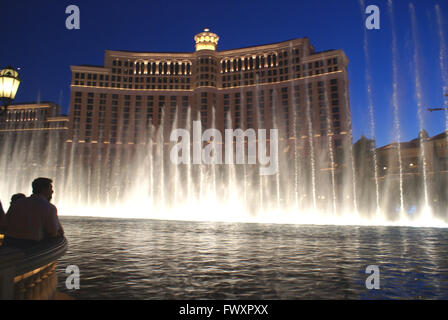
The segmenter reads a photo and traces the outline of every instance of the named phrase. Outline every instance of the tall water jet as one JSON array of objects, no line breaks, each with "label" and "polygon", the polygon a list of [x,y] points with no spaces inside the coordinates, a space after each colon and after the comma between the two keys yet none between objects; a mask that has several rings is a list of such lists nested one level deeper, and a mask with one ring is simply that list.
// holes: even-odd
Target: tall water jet
[{"label": "tall water jet", "polygon": [[313,208],[315,211],[317,207],[316,192],[316,167],[315,163],[314,144],[313,129],[313,125],[311,113],[311,107],[308,84],[309,82],[307,77],[305,83],[304,89],[306,94],[305,95],[306,103],[305,101],[306,109],[306,117],[308,133],[309,150],[311,167],[311,187],[313,204]]},{"label": "tall water jet", "polygon": [[165,174],[164,151],[164,137],[165,113],[163,107],[161,111],[160,125],[158,129],[157,138],[157,146],[159,162],[159,179],[158,183],[159,187],[159,199],[161,203],[159,204],[164,211],[165,207]]},{"label": "tall water jet", "polygon": [[[190,152],[187,159],[188,159],[186,167],[187,188],[187,202],[189,206],[192,201],[192,176],[191,155],[191,149]],[[191,133],[191,122],[192,124],[191,117],[191,106],[188,106],[186,120],[186,130]]]},{"label": "tall water jet", "polygon": [[[277,117],[277,97],[274,90],[273,90],[272,95],[272,110],[271,114],[272,128],[276,130],[278,130]],[[275,173],[276,193],[276,211],[280,210],[280,175],[278,171]]]},{"label": "tall water jet", "polygon": [[[240,87],[240,96],[241,116],[240,120],[241,126],[240,126],[242,130],[244,130],[248,129],[246,123],[247,119],[246,114],[247,111],[245,107],[246,100],[243,98],[245,98],[243,88],[243,69],[241,69],[239,85]],[[242,171],[243,169],[243,200],[245,205],[247,202],[247,169],[246,164],[245,164],[247,159],[246,152],[246,147],[244,147],[243,158]]]},{"label": "tall water jet", "polygon": [[[173,201],[175,205],[178,203],[178,197],[177,199],[178,193],[178,187],[180,187],[179,170],[179,166],[176,164],[171,164],[171,169],[175,170],[173,174],[174,178],[172,182],[173,196]],[[178,129],[178,121],[179,123],[178,116],[179,112],[178,111],[178,106],[176,106],[176,110],[174,116],[174,120],[172,124],[172,130],[174,130]]]},{"label": "tall water jet", "polygon": [[[199,173],[199,198],[198,196],[199,201],[201,201],[203,197],[204,199],[205,177],[204,167],[202,164],[202,151],[197,155],[200,157],[199,162],[198,175]],[[197,113],[197,125],[193,125],[193,137],[202,137],[202,122],[200,112],[199,110]],[[202,150],[202,138],[201,138],[197,141],[193,140],[193,144],[195,145],[199,144],[200,151],[201,150]]]},{"label": "tall water jet", "polygon": [[[300,174],[298,154],[298,144],[297,139],[298,141],[297,120],[297,110],[299,103],[299,99],[294,96],[293,111],[292,113],[293,117],[293,144],[294,150],[293,154],[294,158],[294,164],[293,168],[294,174],[294,196],[296,211],[300,205],[300,194],[299,190]],[[289,47],[289,63],[291,67],[288,68],[289,72],[289,78],[292,79],[294,78],[293,67],[293,48],[291,43]],[[294,91],[294,85],[292,81],[290,83],[290,89],[291,95]]]},{"label": "tall water jet", "polygon": [[403,219],[404,211],[404,202],[403,179],[403,169],[401,147],[400,141],[401,139],[401,134],[400,121],[398,111],[399,111],[398,100],[398,60],[397,46],[396,31],[395,27],[394,18],[393,5],[392,0],[388,0],[389,12],[391,21],[392,29],[392,57],[393,79],[393,95],[392,99],[394,119],[394,125],[397,150],[398,161],[399,169],[399,182],[400,204],[400,215]]},{"label": "tall water jet", "polygon": [[[262,124],[260,110],[260,95],[259,80],[259,76],[257,73],[256,78],[256,84],[255,97],[256,107],[257,105],[256,112],[257,124],[258,128],[264,128],[264,125]],[[259,174],[258,177],[258,190],[259,210],[260,213],[263,208],[263,192],[264,186],[263,179],[263,175]]]},{"label": "tall water jet", "polygon": [[[235,166],[233,165],[227,165],[227,182],[226,180],[227,186],[227,201],[230,202],[235,198],[235,194],[236,177]],[[225,114],[226,116],[226,125],[227,129],[228,129],[232,128],[232,119],[230,110]],[[232,163],[233,163],[233,157],[232,159],[228,159],[232,161],[228,161]],[[226,157],[228,156],[226,153]]]},{"label": "tall water jet", "polygon": [[[216,160],[212,162],[211,172],[212,196],[214,201],[216,202],[217,198],[217,192],[216,173]],[[214,104],[212,107],[212,128],[216,130],[216,112]],[[215,150],[213,156],[215,160],[216,157],[216,148],[220,148],[221,146],[216,144],[215,137],[212,143],[215,144]]]},{"label": "tall water jet", "polygon": [[326,75],[324,78],[324,100],[327,107],[326,109],[327,113],[326,121],[327,129],[326,127],[329,153],[330,163],[331,177],[331,181],[332,201],[333,215],[336,215],[337,211],[337,207],[336,200],[337,200],[335,188],[336,187],[335,176],[335,157],[333,137],[334,132],[332,124],[330,117],[331,112],[330,111],[330,102],[328,98],[327,85],[327,80],[328,76]]},{"label": "tall water jet", "polygon": [[347,95],[348,89],[348,79],[346,74],[344,80],[344,84],[346,88],[343,94],[344,94],[345,106],[346,114],[349,115],[348,126],[350,128],[348,134],[350,134],[350,142],[348,145],[348,161],[347,159],[344,161],[350,165],[350,170],[351,188],[352,188],[351,192],[353,199],[352,203],[353,205],[353,210],[356,219],[359,219],[359,213],[357,199],[357,191],[355,171],[355,167],[353,151],[352,135],[351,122],[350,108]]},{"label": "tall water jet", "polygon": [[424,213],[427,218],[430,213],[428,197],[427,174],[426,142],[425,139],[427,138],[423,136],[424,125],[423,122],[423,99],[422,92],[421,77],[419,68],[420,64],[419,53],[419,45],[417,31],[417,24],[414,5],[410,2],[409,6],[412,28],[412,33],[414,45],[414,52],[413,56],[414,68],[415,89],[417,102],[417,111],[420,129],[419,138],[420,148],[419,146],[420,155],[420,159],[422,163],[423,186],[424,190]]},{"label": "tall water jet", "polygon": [[[364,43],[363,47],[364,51],[366,67],[365,70],[365,78],[367,90],[367,95],[369,115],[370,129],[370,135],[375,142],[376,142],[375,124],[374,109],[372,91],[372,83],[370,67],[370,63],[368,41],[368,37],[367,30],[368,29],[364,28]],[[376,206],[376,214],[378,219],[381,213],[380,206],[380,198],[378,172],[378,161],[376,147],[376,143],[372,145],[374,174],[375,184]],[[361,12],[364,19],[364,12],[365,4],[364,0],[360,0]]]},{"label": "tall water jet", "polygon": [[[151,204],[154,205],[155,201],[154,180],[154,176],[155,172],[154,167],[154,145],[153,141],[154,131],[154,127],[151,123],[147,129],[146,136],[146,140],[147,142],[145,152],[145,160],[144,160],[146,164],[143,168],[147,167],[149,178],[149,180],[145,189],[145,196],[149,196]],[[151,122],[153,118],[149,118]]]}]

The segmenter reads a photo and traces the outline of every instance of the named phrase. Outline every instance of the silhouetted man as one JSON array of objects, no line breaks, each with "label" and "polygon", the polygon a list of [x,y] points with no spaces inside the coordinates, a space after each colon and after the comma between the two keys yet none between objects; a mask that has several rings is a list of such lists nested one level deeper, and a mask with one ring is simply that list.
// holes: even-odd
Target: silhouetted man
[{"label": "silhouetted man", "polygon": [[47,178],[37,178],[32,183],[33,194],[30,197],[18,200],[13,203],[6,214],[5,245],[24,245],[33,244],[43,239],[56,237],[64,233],[63,229],[58,219],[56,207],[50,203],[53,193],[52,180]]},{"label": "silhouetted man", "polygon": [[[0,233],[3,234],[6,223],[5,213],[3,209],[1,201],[0,202]],[[11,197],[10,206],[16,201],[27,197],[25,195],[21,193],[16,193],[18,194],[15,194]]]}]

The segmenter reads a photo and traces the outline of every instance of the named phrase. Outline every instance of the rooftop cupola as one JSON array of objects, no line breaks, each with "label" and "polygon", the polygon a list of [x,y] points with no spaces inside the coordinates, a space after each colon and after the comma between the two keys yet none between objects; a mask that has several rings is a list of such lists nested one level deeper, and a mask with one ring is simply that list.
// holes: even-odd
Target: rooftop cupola
[{"label": "rooftop cupola", "polygon": [[216,51],[216,49],[218,42],[219,38],[216,34],[211,32],[207,27],[204,31],[196,35],[195,35],[194,39],[196,43],[195,47],[196,51],[203,50],[212,50]]}]

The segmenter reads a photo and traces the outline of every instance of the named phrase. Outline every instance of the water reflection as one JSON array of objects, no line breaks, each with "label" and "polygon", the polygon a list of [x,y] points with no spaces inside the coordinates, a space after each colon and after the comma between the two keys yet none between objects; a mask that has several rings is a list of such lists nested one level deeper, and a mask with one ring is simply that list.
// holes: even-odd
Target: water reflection
[{"label": "water reflection", "polygon": [[[60,290],[80,299],[296,299],[426,298],[448,299],[448,239],[444,229],[396,227],[311,226],[225,223],[67,217],[61,217],[69,242],[69,251],[59,262]],[[77,264],[81,271],[81,290],[68,292],[64,287],[65,267],[71,264]],[[367,290],[365,286],[365,267],[372,264],[379,265],[381,272],[381,290]]]}]

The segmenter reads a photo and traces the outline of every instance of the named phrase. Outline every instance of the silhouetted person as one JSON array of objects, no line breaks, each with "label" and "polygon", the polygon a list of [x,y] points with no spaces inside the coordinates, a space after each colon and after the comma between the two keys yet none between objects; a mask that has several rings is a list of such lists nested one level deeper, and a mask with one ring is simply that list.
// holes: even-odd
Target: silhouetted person
[{"label": "silhouetted person", "polygon": [[[2,205],[0,200],[0,233],[3,233],[6,223],[5,213],[2,206]],[[26,195],[25,195],[21,193],[17,193],[12,196],[10,202],[10,206],[16,201],[26,198]]]},{"label": "silhouetted person", "polygon": [[11,198],[10,202],[10,206],[12,206],[13,203],[21,199],[27,198],[26,197],[26,195],[21,193],[16,193],[18,194],[14,194]]},{"label": "silhouetted person", "polygon": [[22,247],[32,245],[44,239],[56,237],[64,233],[63,229],[58,219],[56,207],[50,203],[53,193],[52,180],[47,178],[37,178],[32,183],[33,194],[30,197],[13,202],[6,215],[6,225],[4,245],[8,245]]}]

